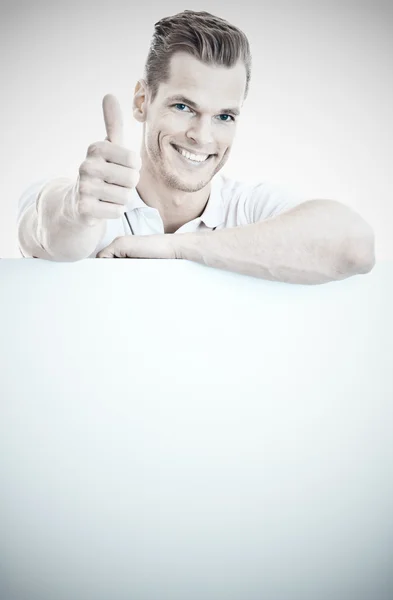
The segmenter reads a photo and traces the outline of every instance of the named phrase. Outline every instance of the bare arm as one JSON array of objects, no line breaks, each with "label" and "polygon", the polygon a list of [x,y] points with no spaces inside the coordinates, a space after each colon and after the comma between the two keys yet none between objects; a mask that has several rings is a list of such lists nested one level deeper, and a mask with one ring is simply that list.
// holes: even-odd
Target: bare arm
[{"label": "bare arm", "polygon": [[63,178],[54,180],[44,185],[31,205],[25,209],[18,223],[18,238],[21,251],[26,256],[62,261],[72,261],[86,258],[94,252],[105,233],[107,219],[120,219],[124,213],[131,189],[138,183],[141,164],[140,156],[123,146],[123,124],[121,110],[117,99],[111,95],[106,95],[103,100],[103,111],[107,136],[105,141],[99,141],[89,145],[86,158],[81,164],[76,182]]},{"label": "bare arm", "polygon": [[200,233],[188,233],[176,236],[174,240],[175,251],[178,257],[203,263],[210,266],[234,271],[270,280],[290,283],[317,284],[345,278],[355,274],[368,272],[375,262],[374,251],[374,236],[371,227],[355,212],[348,207],[338,202],[330,200],[310,200],[299,205],[276,217],[246,226],[219,231],[212,235]]},{"label": "bare arm", "polygon": [[212,231],[144,236],[124,236],[116,239],[97,254],[97,258],[124,257],[155,258],[174,258],[187,259],[214,267],[275,281],[303,284],[318,284],[341,279],[370,271],[374,264],[374,236],[372,228],[353,210],[341,203],[331,200],[309,200],[278,216],[245,226]]},{"label": "bare arm", "polygon": [[18,223],[18,239],[20,248],[24,256],[63,261],[71,261],[86,258],[92,254],[105,233],[105,221],[101,220],[93,224],[86,220],[77,219],[72,210],[72,197],[74,193],[75,183],[70,180],[61,178],[49,182],[42,187],[35,201],[24,210]]}]

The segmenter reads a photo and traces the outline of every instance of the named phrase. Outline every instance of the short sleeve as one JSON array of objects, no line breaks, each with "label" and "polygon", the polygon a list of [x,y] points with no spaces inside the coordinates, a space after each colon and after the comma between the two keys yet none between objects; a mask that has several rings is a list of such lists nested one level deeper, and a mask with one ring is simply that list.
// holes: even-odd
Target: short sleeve
[{"label": "short sleeve", "polygon": [[[16,222],[18,227],[21,218],[27,209],[31,206],[35,204],[38,196],[44,185],[50,180],[44,179],[35,182],[25,189],[25,190],[19,198],[18,202]],[[26,257],[25,256],[19,245],[19,250],[22,257]]]},{"label": "short sleeve", "polygon": [[299,194],[279,184],[265,182],[255,186],[250,189],[248,196],[245,200],[245,210],[248,222],[253,223],[279,215],[293,208],[306,201],[307,199]]},{"label": "short sleeve", "polygon": [[286,187],[277,183],[266,182],[255,184],[248,184],[243,182],[230,179],[226,177],[222,177],[220,193],[224,209],[224,227],[233,227],[247,225],[277,216],[305,202],[308,198],[302,197],[299,193],[290,190]]},{"label": "short sleeve", "polygon": [[45,179],[36,182],[31,185],[24,191],[20,197],[18,202],[17,219],[17,223],[18,223],[25,210],[30,206],[35,203],[39,193],[45,184],[50,180]]}]

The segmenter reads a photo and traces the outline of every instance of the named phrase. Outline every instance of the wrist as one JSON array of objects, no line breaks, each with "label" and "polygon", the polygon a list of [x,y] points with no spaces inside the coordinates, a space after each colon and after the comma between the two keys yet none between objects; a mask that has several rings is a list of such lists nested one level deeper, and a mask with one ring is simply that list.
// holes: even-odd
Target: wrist
[{"label": "wrist", "polygon": [[210,232],[198,231],[171,235],[172,250],[176,258],[186,260],[199,261],[202,254],[201,249],[204,239]]},{"label": "wrist", "polygon": [[177,245],[176,235],[172,234],[153,234],[151,235],[145,235],[135,236],[131,243],[135,242],[137,250],[136,254],[142,258],[176,259],[181,257],[176,253]]},{"label": "wrist", "polygon": [[60,206],[60,218],[68,227],[75,227],[75,229],[84,229],[92,227],[96,227],[104,220],[85,215],[81,215],[78,210],[78,199],[79,175],[77,180],[71,184],[69,184],[65,190],[64,199]]},{"label": "wrist", "polygon": [[98,220],[95,227],[83,222],[75,212],[73,204],[75,187],[73,182],[65,178],[53,180],[43,187],[36,200],[36,236],[40,247],[46,251],[48,255],[58,260],[76,260],[87,257],[93,252],[104,232],[106,225],[105,219]]}]

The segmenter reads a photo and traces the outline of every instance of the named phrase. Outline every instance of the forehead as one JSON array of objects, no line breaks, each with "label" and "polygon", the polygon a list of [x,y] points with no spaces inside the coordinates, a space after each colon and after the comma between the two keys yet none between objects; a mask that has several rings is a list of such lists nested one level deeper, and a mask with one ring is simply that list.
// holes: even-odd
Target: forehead
[{"label": "forehead", "polygon": [[160,83],[158,94],[160,101],[165,101],[168,97],[176,94],[185,96],[203,107],[215,107],[219,109],[224,106],[234,106],[241,107],[243,100],[246,82],[246,69],[242,61],[231,67],[212,65],[207,65],[193,56],[183,52],[178,52],[171,57],[168,81]]}]

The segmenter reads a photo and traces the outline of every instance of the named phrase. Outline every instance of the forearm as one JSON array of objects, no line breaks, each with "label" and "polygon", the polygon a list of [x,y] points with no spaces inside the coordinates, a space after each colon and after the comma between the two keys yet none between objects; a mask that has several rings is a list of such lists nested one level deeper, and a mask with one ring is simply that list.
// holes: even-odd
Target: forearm
[{"label": "forearm", "polygon": [[98,224],[90,225],[77,218],[73,211],[72,202],[72,195],[75,183],[70,180],[62,179],[56,179],[43,186],[35,202],[25,210],[18,224],[18,239],[23,255],[59,261],[73,261],[86,258],[93,253],[104,233],[105,221],[101,220]]},{"label": "forearm", "polygon": [[202,263],[211,266],[274,281],[305,284],[318,284],[340,279],[370,270],[372,264],[374,247],[372,230],[362,218],[348,207],[338,202],[327,200],[310,200],[276,217],[250,225],[211,232],[199,232],[174,235],[175,252],[177,257]]}]

